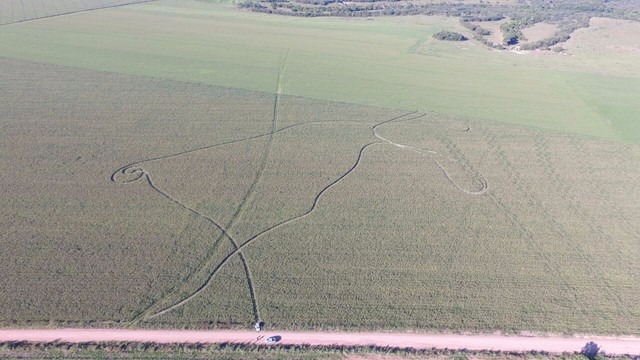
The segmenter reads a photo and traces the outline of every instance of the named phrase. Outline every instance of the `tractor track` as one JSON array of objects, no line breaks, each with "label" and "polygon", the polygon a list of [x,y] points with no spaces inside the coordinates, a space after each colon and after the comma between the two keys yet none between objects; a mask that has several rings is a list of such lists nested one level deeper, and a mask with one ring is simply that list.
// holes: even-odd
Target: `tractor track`
[{"label": "tractor track", "polygon": [[383,143],[381,142],[373,142],[366,145],[361,148],[357,159],[353,166],[348,170],[321,190],[314,199],[311,207],[305,213],[281,222],[266,229],[251,237],[247,240],[235,250],[228,254],[215,268],[209,275],[206,282],[189,295],[180,301],[150,316],[149,319],[162,315],[183,305],[191,300],[207,288],[211,284],[219,270],[234,256],[242,251],[246,247],[258,239],[271,232],[295,221],[305,218],[315,211],[322,196],[330,189],[344,179],[356,169],[360,163],[365,149],[372,145]]},{"label": "tractor track", "polygon": [[[427,149],[422,149],[415,147],[394,142],[388,139],[383,137],[377,132],[377,128],[383,125],[397,123],[407,122],[423,118],[430,113],[426,113],[424,114],[407,119],[400,120],[401,117],[383,122],[374,126],[372,130],[374,136],[383,141],[402,149],[414,152],[427,157],[431,159],[442,172],[446,179],[456,188],[460,191],[466,194],[475,196],[485,194],[488,190],[488,184],[485,178],[479,174],[480,189],[476,191],[472,191],[462,188],[453,178],[444,165],[434,157],[437,156],[442,156],[438,152]],[[448,160],[458,163],[467,171],[469,170],[457,160],[445,157]],[[470,131],[470,127],[468,126],[461,132],[466,132]]]},{"label": "tractor track", "polygon": [[[571,195],[570,186],[561,180],[556,168],[552,162],[549,155],[549,142],[540,130],[536,130],[533,137],[535,153],[539,161],[543,166],[547,177],[552,180],[555,188],[560,190],[558,196],[563,199],[563,203],[568,205],[574,216],[581,219],[584,225],[589,228],[591,233],[596,234],[603,239],[607,238],[609,244],[613,243],[613,239],[610,234],[605,233],[601,226],[597,225],[597,219],[589,215],[586,210],[579,205],[576,198]],[[598,278],[601,283],[605,285],[604,288],[608,295],[622,308],[627,310],[629,316],[632,316],[631,312],[623,305],[623,301],[619,294],[613,290],[610,281],[594,268],[594,263],[585,260],[583,267],[592,279]],[[575,242],[567,241],[566,243],[575,254],[583,254],[587,253],[584,248],[580,246],[580,242]],[[569,238],[570,236],[559,223],[551,218],[558,233],[565,238]]]}]

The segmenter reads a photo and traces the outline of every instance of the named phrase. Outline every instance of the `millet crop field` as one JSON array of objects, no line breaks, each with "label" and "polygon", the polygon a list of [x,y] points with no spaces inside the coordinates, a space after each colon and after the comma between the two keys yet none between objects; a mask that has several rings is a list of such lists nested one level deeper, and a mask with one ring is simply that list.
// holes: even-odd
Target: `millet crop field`
[{"label": "millet crop field", "polygon": [[[46,4],[84,3],[79,13],[28,21],[45,15],[6,15],[18,2],[0,2],[0,109],[0,325],[193,328],[249,328],[259,319],[278,329],[311,329],[640,334],[640,100],[640,53],[608,40],[609,32],[633,39],[637,22],[593,18],[591,27],[576,31],[563,54],[488,50],[475,43],[447,44],[430,38],[438,29],[465,31],[450,18],[423,15],[363,20],[338,18],[302,19],[248,12],[226,2],[162,0],[122,6],[126,2],[53,0]],[[594,46],[616,46],[615,51],[589,51]]]}]

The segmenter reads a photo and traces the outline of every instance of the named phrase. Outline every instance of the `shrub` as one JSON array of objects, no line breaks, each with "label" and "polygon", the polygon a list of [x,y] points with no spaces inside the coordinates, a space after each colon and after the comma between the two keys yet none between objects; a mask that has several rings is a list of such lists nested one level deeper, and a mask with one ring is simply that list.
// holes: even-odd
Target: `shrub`
[{"label": "shrub", "polygon": [[469,39],[463,35],[459,33],[447,31],[440,31],[442,32],[435,33],[433,36],[435,39],[449,41],[465,41]]}]

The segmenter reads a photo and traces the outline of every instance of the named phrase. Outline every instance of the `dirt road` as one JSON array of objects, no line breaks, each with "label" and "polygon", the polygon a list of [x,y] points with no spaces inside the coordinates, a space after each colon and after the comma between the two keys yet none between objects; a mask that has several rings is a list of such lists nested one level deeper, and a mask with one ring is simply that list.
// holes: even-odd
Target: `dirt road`
[{"label": "dirt road", "polygon": [[[640,338],[586,337],[536,337],[489,335],[418,334],[412,333],[356,333],[266,331],[259,334],[266,336],[280,335],[282,344],[338,345],[370,345],[400,347],[409,347],[421,349],[437,347],[455,349],[518,351],[528,351],[533,350],[557,353],[579,351],[589,341],[593,341],[600,345],[601,350],[609,354],[625,354],[640,355]],[[255,343],[258,334],[253,331],[233,331],[229,330],[203,331],[169,330],[84,329],[0,329],[0,341],[36,341],[40,342],[51,341],[79,342],[102,341],[133,341],[167,343],[175,342],[196,343],[217,343],[222,342]],[[262,339],[258,342],[263,343]]]}]

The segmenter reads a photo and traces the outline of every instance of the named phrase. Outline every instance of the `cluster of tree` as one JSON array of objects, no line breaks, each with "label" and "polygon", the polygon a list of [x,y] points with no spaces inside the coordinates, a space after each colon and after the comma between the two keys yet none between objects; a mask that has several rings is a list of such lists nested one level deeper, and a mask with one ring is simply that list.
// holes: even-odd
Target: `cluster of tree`
[{"label": "cluster of tree", "polygon": [[473,38],[484,45],[488,47],[500,50],[504,50],[506,48],[501,44],[496,44],[491,41],[484,36],[478,34],[474,34]]},{"label": "cluster of tree", "polygon": [[[461,24],[468,29],[472,31],[476,34],[483,36],[487,36],[492,34],[492,32],[486,29],[485,29],[479,25],[471,23],[470,21],[465,19],[461,18]],[[477,20],[473,20],[471,21],[475,21]]]},{"label": "cluster of tree", "polygon": [[328,346],[288,345],[265,346],[253,343],[232,343],[228,342],[214,344],[192,343],[112,342],[89,342],[73,343],[56,341],[48,342],[8,341],[10,342],[0,342],[0,357],[7,358],[33,359],[37,358],[56,359],[83,359],[87,358],[130,359],[134,358],[155,359],[165,358],[178,359],[225,358],[281,358],[285,359],[296,358],[318,358],[346,356],[378,357],[392,355],[400,357],[439,358],[473,358],[486,359],[503,358],[520,359],[543,358],[551,360],[618,360],[622,359],[640,360],[640,356],[610,356],[600,352],[600,347],[594,342],[587,342],[580,352],[566,353],[556,355],[542,351],[517,352],[461,350],[451,349],[421,349],[381,346],[333,345]]},{"label": "cluster of tree", "polygon": [[[317,5],[321,5],[325,6],[331,4],[343,4],[346,0],[295,0],[296,3],[304,4]],[[402,0],[358,0],[358,2],[367,3],[380,2],[384,1],[385,2],[396,2]],[[271,2],[286,2],[289,0],[264,0]]]},{"label": "cluster of tree", "polygon": [[501,24],[500,28],[503,35],[503,44],[508,46],[509,45],[515,45],[522,41],[526,40],[521,30],[527,25],[522,22],[518,21],[509,21]]},{"label": "cluster of tree", "polygon": [[[253,11],[294,16],[329,16],[370,17],[375,16],[434,15],[460,17],[462,25],[474,33],[473,38],[490,47],[499,48],[520,43],[525,40],[522,33],[523,29],[541,22],[556,24],[560,30],[550,38],[537,42],[521,45],[522,49],[533,49],[546,48],[568,40],[572,32],[580,28],[587,27],[591,18],[597,16],[629,20],[640,21],[640,7],[637,0],[520,0],[514,4],[463,3],[455,2],[427,3],[413,2],[405,0],[358,0],[354,1],[336,0],[245,0],[238,5]],[[485,38],[492,33],[473,22],[494,21],[501,20],[506,17],[512,20],[503,24],[501,29],[504,36],[504,44],[494,44]]]},{"label": "cluster of tree", "polygon": [[255,11],[297,16],[348,16],[361,17],[382,16],[421,15],[435,15],[461,17],[472,15],[479,18],[493,18],[502,16],[500,9],[507,6],[499,5],[477,4],[460,4],[438,3],[434,4],[422,3],[415,3],[399,0],[392,1],[384,0],[367,0],[354,2],[325,0],[300,0],[278,1],[275,9],[265,6],[257,6],[270,0],[246,0],[239,3],[240,7],[247,8]]},{"label": "cluster of tree", "polygon": [[456,32],[446,31],[442,31],[435,33],[433,36],[435,39],[447,41],[464,41],[468,40],[468,38],[461,34]]},{"label": "cluster of tree", "polygon": [[529,50],[542,49],[549,50],[553,46],[560,43],[567,41],[571,37],[567,33],[562,35],[558,35],[539,41],[522,45],[519,47],[523,50]]}]

